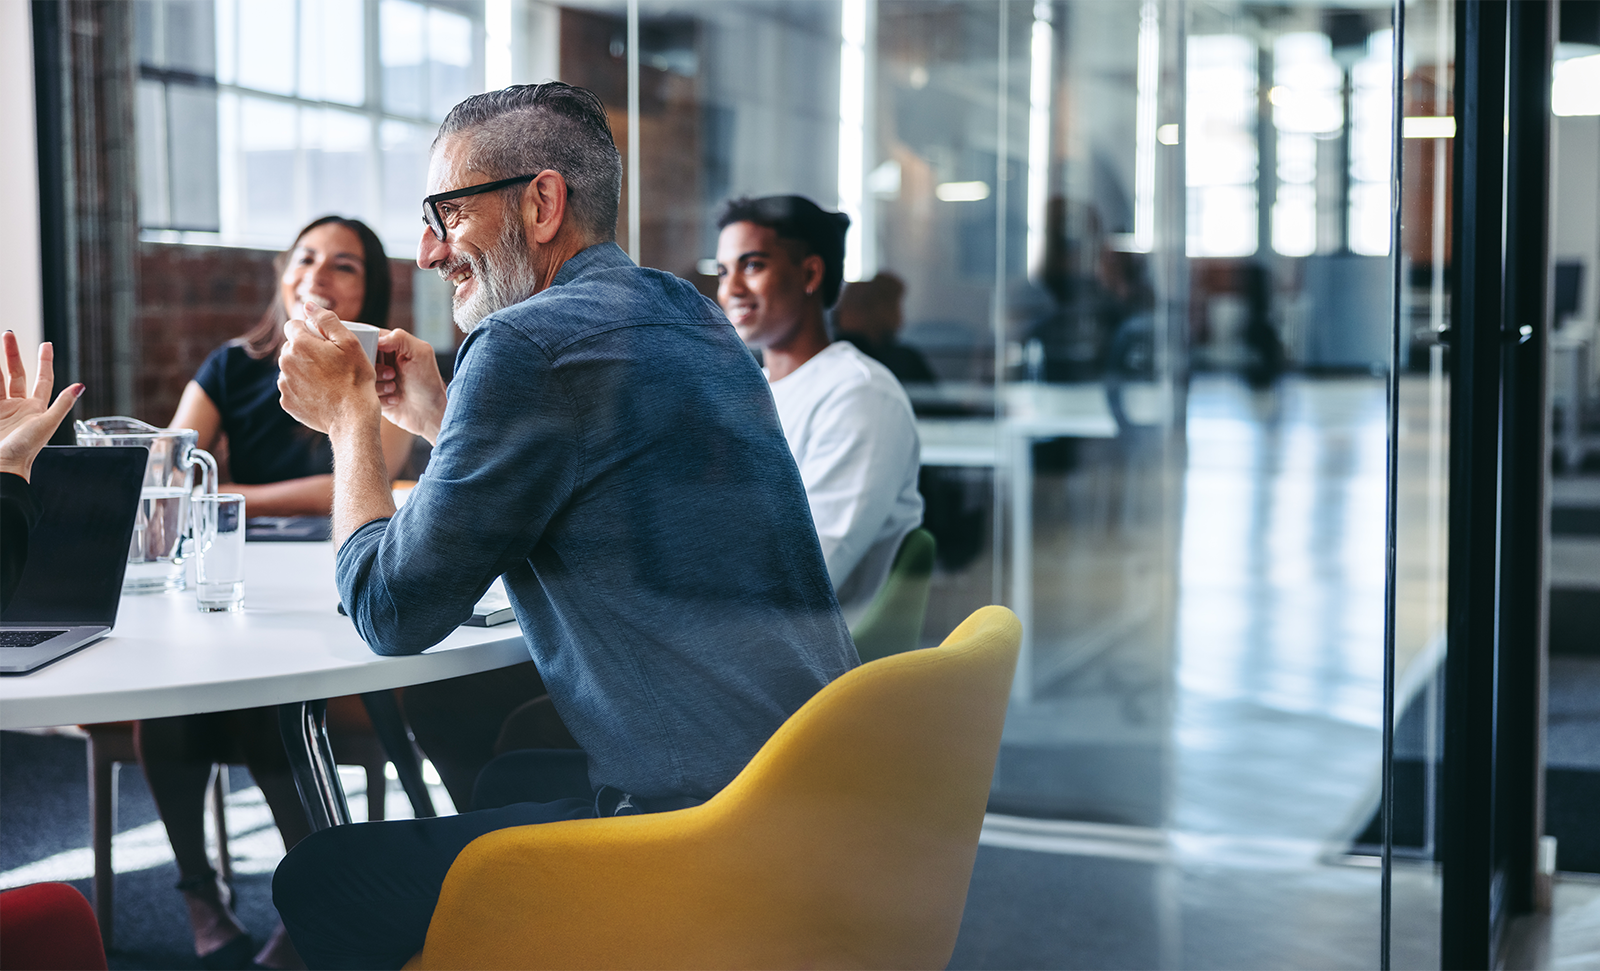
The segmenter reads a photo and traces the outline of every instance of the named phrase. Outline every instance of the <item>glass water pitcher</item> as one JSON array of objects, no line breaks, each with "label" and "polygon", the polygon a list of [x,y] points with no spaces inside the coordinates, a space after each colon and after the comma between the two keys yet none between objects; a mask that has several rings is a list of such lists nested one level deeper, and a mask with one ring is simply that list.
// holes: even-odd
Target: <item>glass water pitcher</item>
[{"label": "glass water pitcher", "polygon": [[150,452],[123,587],[124,593],[159,593],[186,588],[184,563],[190,544],[189,500],[197,484],[207,493],[217,492],[218,470],[214,456],[197,447],[197,432],[181,428],[159,428],[131,418],[116,416],[74,422],[77,444],[87,446],[144,446]]}]

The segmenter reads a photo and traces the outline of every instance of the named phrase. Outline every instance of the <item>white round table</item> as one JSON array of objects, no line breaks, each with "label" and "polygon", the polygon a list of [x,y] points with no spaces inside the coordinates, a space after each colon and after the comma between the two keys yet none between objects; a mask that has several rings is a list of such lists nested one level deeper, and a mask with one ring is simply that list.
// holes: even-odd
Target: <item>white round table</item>
[{"label": "white round table", "polygon": [[286,746],[314,829],[350,819],[322,725],[322,700],[334,696],[371,693],[510,666],[530,658],[516,623],[487,628],[459,627],[440,644],[417,656],[383,657],[371,652],[347,617],[337,613],[333,543],[315,543],[251,543],[246,546],[245,609],[234,613],[200,613],[192,591],[123,596],[113,631],[99,642],[29,675],[0,678],[0,730],[128,720],[279,705]]}]

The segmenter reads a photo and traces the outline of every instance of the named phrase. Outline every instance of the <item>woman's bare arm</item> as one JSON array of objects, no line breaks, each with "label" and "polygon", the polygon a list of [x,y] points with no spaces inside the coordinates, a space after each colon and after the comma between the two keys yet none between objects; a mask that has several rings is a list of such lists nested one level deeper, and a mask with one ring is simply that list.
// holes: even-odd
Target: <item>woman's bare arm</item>
[{"label": "woman's bare arm", "polygon": [[168,426],[172,428],[188,428],[197,432],[197,446],[206,450],[213,449],[221,432],[221,417],[219,409],[206,392],[196,381],[190,381],[185,387],[176,411]]}]

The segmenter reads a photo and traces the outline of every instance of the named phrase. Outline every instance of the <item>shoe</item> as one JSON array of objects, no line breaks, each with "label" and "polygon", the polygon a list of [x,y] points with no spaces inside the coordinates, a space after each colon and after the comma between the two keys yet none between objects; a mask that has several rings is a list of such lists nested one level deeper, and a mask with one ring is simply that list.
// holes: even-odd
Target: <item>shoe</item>
[{"label": "shoe", "polygon": [[[200,964],[209,971],[239,971],[253,967],[257,946],[247,932],[242,932],[217,949],[198,957]],[[205,872],[179,880],[174,888],[206,904],[225,915],[231,915],[234,893],[231,883],[227,888],[228,903],[224,903],[215,870],[208,868]]]}]

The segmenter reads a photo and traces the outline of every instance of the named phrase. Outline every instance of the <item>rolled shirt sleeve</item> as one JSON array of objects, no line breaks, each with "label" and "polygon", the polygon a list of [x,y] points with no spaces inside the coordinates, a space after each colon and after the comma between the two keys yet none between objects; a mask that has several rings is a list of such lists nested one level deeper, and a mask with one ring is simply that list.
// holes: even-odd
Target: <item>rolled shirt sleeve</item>
[{"label": "rolled shirt sleeve", "polygon": [[591,781],[646,798],[689,795],[705,799],[732,779],[776,728],[829,680],[858,663],[807,511],[805,494],[763,375],[721,312],[682,279],[633,265],[614,243],[592,246],[566,262],[549,289],[485,318],[462,345],[437,446],[405,505],[390,519],[368,523],[347,539],[338,553],[337,581],[345,606],[371,648],[379,654],[413,654],[430,648],[462,622],[495,576],[502,576],[529,652],[565,725],[588,755]]},{"label": "rolled shirt sleeve", "polygon": [[574,409],[544,351],[510,328],[484,328],[469,336],[460,354],[439,439],[426,470],[395,517],[366,524],[347,539],[338,553],[337,580],[342,600],[364,639],[377,654],[416,654],[436,644],[471,616],[472,608],[496,577],[527,560],[549,523],[571,496],[579,458]]}]

